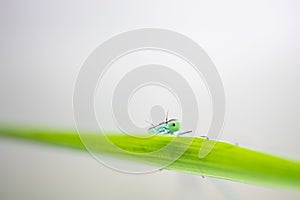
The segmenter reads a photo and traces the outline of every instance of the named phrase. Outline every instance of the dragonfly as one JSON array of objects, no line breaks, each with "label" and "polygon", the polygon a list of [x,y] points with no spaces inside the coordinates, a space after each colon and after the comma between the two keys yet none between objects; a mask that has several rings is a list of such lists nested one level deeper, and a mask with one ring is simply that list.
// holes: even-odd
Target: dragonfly
[{"label": "dragonfly", "polygon": [[148,133],[152,134],[163,135],[173,135],[178,136],[183,135],[189,133],[193,132],[192,131],[188,131],[180,132],[181,124],[181,123],[179,120],[175,119],[168,119],[168,113],[167,113],[165,121],[158,124],[159,125],[150,124],[153,126],[148,129]]}]

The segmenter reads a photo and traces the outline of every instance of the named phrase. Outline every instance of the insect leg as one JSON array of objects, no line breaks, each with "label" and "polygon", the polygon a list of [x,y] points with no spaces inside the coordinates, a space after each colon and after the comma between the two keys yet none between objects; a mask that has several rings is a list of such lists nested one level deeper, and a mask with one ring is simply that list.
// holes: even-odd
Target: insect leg
[{"label": "insect leg", "polygon": [[205,136],[200,136],[198,137],[204,138],[208,140],[209,140],[209,137]]},{"label": "insect leg", "polygon": [[152,126],[151,128],[153,128],[155,125],[151,122],[147,120],[144,121],[146,122]]},{"label": "insect leg", "polygon": [[176,135],[178,136],[182,135],[193,132],[191,131],[187,131],[183,132],[180,132]]}]

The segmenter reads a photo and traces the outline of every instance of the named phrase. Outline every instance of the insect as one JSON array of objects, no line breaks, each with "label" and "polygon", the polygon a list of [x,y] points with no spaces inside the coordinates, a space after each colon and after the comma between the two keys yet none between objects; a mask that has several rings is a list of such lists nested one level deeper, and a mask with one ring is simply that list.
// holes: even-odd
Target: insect
[{"label": "insect", "polygon": [[159,135],[175,135],[177,136],[185,134],[192,132],[193,131],[189,131],[181,132],[179,131],[181,126],[181,125],[180,121],[176,119],[172,119],[168,120],[168,113],[165,121],[158,124],[159,125],[151,125],[153,126],[148,129],[148,133],[152,133]]}]

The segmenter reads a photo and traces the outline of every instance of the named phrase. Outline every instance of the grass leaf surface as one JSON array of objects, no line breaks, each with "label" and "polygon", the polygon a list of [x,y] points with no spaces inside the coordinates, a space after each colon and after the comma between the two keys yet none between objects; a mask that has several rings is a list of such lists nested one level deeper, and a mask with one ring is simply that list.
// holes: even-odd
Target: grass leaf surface
[{"label": "grass leaf surface", "polygon": [[[173,170],[205,176],[218,178],[247,183],[260,185],[284,187],[296,189],[300,190],[300,162],[290,160],[261,152],[256,151],[224,142],[218,141],[211,152],[205,158],[201,159],[198,156],[201,145],[205,139],[201,138],[192,138],[192,143],[182,155],[175,161],[171,164],[165,167],[166,169]],[[98,134],[85,134],[84,138],[85,142],[89,142],[89,150],[101,154],[105,154],[112,157],[129,160],[149,165],[159,165],[163,163],[179,148],[181,144],[184,145],[186,140],[191,138],[185,137],[179,137],[172,151],[166,151],[159,154],[150,154],[148,153],[158,150],[173,141],[174,137],[164,136],[155,136],[148,139],[137,139],[129,136],[112,133],[108,137],[109,141],[119,148],[107,144],[105,136]],[[58,131],[43,129],[8,127],[4,126],[0,128],[0,136],[39,142],[52,145],[75,149],[83,151],[87,151],[81,140],[76,132]],[[125,151],[120,151],[115,149],[122,149]]]}]

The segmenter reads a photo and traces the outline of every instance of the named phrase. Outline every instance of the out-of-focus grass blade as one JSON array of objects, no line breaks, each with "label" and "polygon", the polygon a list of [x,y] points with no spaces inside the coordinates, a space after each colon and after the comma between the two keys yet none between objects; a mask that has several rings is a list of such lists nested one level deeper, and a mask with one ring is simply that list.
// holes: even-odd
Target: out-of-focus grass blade
[{"label": "out-of-focus grass blade", "polygon": [[[203,138],[194,138],[193,142],[181,157],[166,168],[167,169],[173,170],[205,176],[225,179],[247,183],[271,186],[285,187],[289,188],[300,189],[300,162],[290,160],[241,147],[224,142],[218,141],[212,151],[205,158],[201,159],[198,157],[200,147],[204,140]],[[147,154],[143,154],[160,148],[172,141],[173,137],[163,136],[159,136],[151,137],[151,142],[145,139],[137,140],[130,136],[115,134],[109,134],[109,139],[115,144],[126,151],[135,153],[137,154],[123,154],[113,148],[100,141],[105,137],[98,134],[87,134],[85,137],[90,139],[93,151],[105,154],[109,156],[124,159],[155,165],[159,165],[171,152],[154,157]],[[69,132],[27,128],[15,128],[4,126],[0,128],[0,136],[5,137],[9,137],[41,142],[48,144],[86,151],[85,148],[76,132]],[[184,141],[186,137],[180,137],[180,140]]]}]

